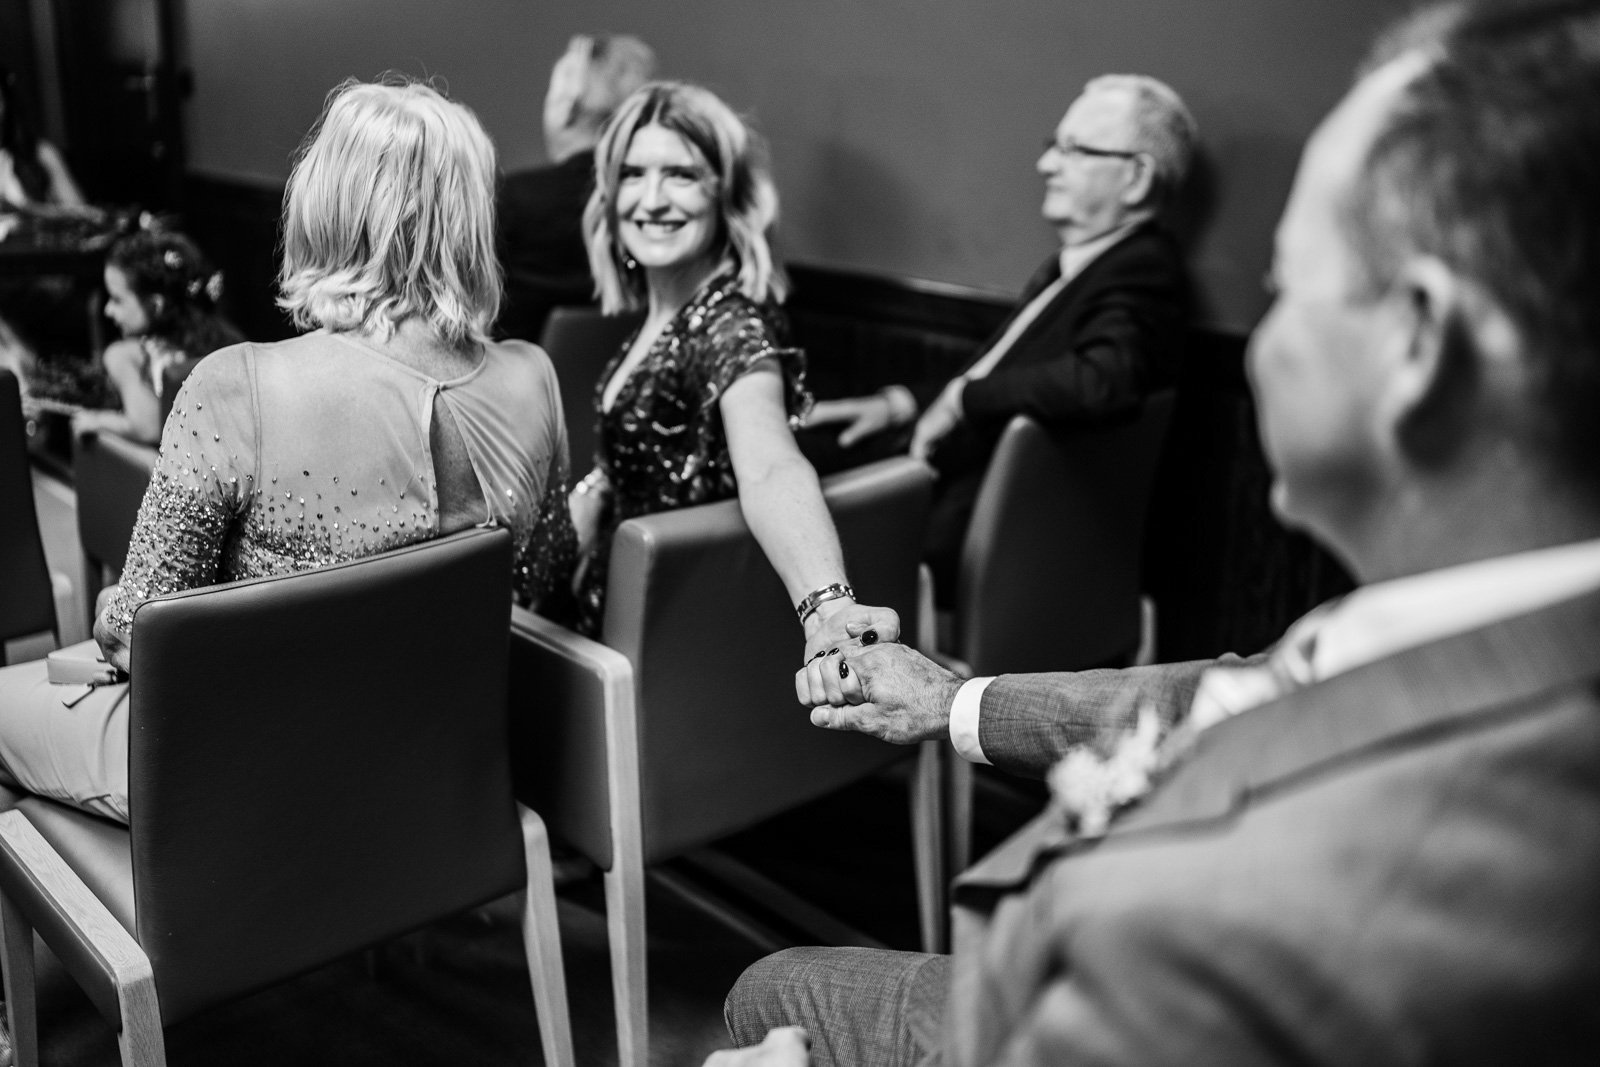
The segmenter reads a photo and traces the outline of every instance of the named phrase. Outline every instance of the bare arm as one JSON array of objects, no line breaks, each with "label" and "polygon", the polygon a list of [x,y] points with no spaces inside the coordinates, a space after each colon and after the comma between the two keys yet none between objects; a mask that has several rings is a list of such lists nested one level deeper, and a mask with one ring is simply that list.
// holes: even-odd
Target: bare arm
[{"label": "bare arm", "polygon": [[[782,394],[782,380],[774,363],[766,362],[728,386],[719,401],[744,517],[786,589],[792,604],[828,584],[848,582],[837,534],[827,510],[815,471],[800,453],[789,429]],[[824,602],[805,622],[806,656],[846,639],[841,616],[852,607],[852,600],[842,598]]]},{"label": "bare arm", "polygon": [[63,159],[53,145],[42,141],[38,145],[38,158],[50,177],[50,195],[55,204],[65,207],[82,207],[86,205],[85,199],[70,173]]},{"label": "bare arm", "polygon": [[78,432],[95,431],[110,431],[143,443],[154,444],[160,440],[162,430],[159,400],[143,372],[143,359],[137,341],[125,339],[114,343],[105,351],[104,362],[108,376],[117,390],[123,406],[123,411],[83,411],[74,418],[74,427]]}]

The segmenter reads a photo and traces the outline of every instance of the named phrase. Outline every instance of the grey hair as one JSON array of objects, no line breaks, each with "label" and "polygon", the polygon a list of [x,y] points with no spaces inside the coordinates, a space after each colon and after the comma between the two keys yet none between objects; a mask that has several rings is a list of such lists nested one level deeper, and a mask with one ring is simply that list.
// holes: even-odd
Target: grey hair
[{"label": "grey hair", "polygon": [[1129,93],[1133,101],[1132,116],[1137,149],[1150,157],[1154,167],[1153,199],[1159,204],[1182,184],[1191,166],[1198,140],[1198,127],[1192,115],[1179,95],[1168,85],[1154,77],[1132,74],[1106,74],[1090,80],[1083,89],[1086,94],[1109,91]]}]

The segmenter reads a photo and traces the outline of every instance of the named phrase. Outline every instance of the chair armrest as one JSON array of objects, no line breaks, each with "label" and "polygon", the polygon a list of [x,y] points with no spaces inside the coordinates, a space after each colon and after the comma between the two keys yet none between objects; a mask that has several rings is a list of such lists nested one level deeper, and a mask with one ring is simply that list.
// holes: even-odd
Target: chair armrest
[{"label": "chair armrest", "polygon": [[616,834],[638,836],[638,747],[633,666],[622,653],[516,606],[511,613],[510,679],[511,760],[518,799],[546,819],[554,835],[581,851],[603,869],[611,869],[614,843],[611,811],[618,811]]},{"label": "chair armrest", "polygon": [[546,652],[552,657],[551,664],[566,660],[580,668],[620,680],[624,673],[631,684],[632,666],[623,654],[602,643],[577,633],[519,606],[511,608],[511,631],[514,636]]},{"label": "chair armrest", "polygon": [[[154,981],[151,962],[138,943],[21,812],[14,810],[0,814],[0,887],[10,904],[18,908],[87,990],[99,984],[93,979],[109,975],[119,990]],[[99,973],[79,974],[82,967],[96,968]]]}]

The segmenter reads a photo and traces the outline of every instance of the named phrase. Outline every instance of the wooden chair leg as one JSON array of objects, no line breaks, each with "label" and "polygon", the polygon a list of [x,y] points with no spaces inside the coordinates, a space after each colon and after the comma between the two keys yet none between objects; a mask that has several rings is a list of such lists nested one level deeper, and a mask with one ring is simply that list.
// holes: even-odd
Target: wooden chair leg
[{"label": "wooden chair leg", "polygon": [[943,741],[931,740],[920,743],[910,794],[915,875],[922,946],[925,952],[940,953],[948,951],[947,924],[947,890],[949,873],[944,774]]},{"label": "wooden chair leg", "polygon": [[622,856],[614,856],[613,868],[605,872],[604,881],[618,1044],[619,1067],[648,1067],[648,1019],[644,884],[642,865],[635,856],[632,863]]},{"label": "wooden chair leg", "polygon": [[972,837],[974,782],[974,766],[958,755],[953,748],[947,747],[942,750],[946,759],[945,796],[947,828],[948,872],[951,879],[972,865]]},{"label": "wooden chair leg", "polygon": [[558,923],[553,870],[547,830],[543,821],[533,810],[519,804],[527,871],[527,884],[522,925],[525,951],[528,959],[545,1063],[549,1067],[573,1067],[575,1058]]},{"label": "wooden chair leg", "polygon": [[19,910],[6,897],[0,897],[0,956],[4,962],[4,989],[7,1020],[16,1064],[31,1067],[38,1062],[33,930]]},{"label": "wooden chair leg", "polygon": [[147,962],[142,972],[119,977],[118,987],[121,1027],[118,1040],[123,1067],[165,1067],[164,1036],[152,972]]}]

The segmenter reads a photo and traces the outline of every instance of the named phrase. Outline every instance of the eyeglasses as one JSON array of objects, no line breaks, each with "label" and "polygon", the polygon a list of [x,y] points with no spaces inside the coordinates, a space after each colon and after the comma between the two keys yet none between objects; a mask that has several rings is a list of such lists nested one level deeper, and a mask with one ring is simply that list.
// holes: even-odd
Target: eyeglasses
[{"label": "eyeglasses", "polygon": [[1053,150],[1068,158],[1076,156],[1087,157],[1130,159],[1136,159],[1145,153],[1134,151],[1118,150],[1090,147],[1071,140],[1059,141],[1054,136],[1045,138],[1043,144],[1046,151]]}]

